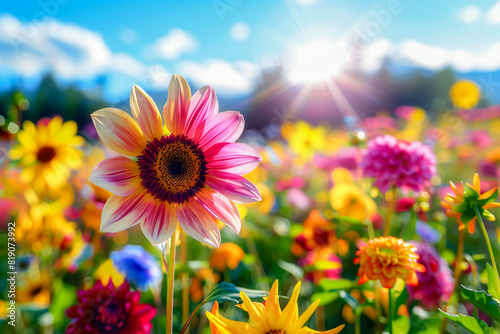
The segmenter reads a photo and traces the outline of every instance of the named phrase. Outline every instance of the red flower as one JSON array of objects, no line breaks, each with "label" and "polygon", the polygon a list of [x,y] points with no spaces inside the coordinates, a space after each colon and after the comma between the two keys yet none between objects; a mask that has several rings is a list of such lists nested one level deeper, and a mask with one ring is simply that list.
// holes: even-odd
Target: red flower
[{"label": "red flower", "polygon": [[405,197],[397,200],[395,208],[395,212],[404,212],[408,211],[413,208],[413,207],[416,202],[414,198],[412,197]]},{"label": "red flower", "polygon": [[72,323],[67,327],[66,333],[78,333],[82,334],[101,333],[130,334],[145,334],[150,332],[152,325],[150,322],[156,313],[156,309],[152,306],[148,304],[139,304],[140,296],[140,291],[131,292],[129,285],[126,281],[116,289],[111,281],[105,286],[98,280],[92,289],[78,291],[78,305],[73,306],[66,311],[67,316],[73,319]]}]

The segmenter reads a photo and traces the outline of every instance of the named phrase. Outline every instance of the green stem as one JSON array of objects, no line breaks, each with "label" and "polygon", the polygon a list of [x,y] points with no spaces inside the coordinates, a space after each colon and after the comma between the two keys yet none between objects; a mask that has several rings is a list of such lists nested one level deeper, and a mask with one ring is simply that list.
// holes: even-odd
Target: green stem
[{"label": "green stem", "polygon": [[388,293],[389,301],[388,314],[388,318],[389,324],[390,334],[393,334],[394,333],[393,326],[393,303],[392,288],[390,288]]},{"label": "green stem", "polygon": [[389,203],[384,229],[384,236],[388,236],[389,235],[390,225],[390,219],[395,208],[396,202],[396,187],[393,185],[391,188],[392,197]]},{"label": "green stem", "polygon": [[485,227],[484,223],[477,207],[478,206],[474,206],[475,212],[477,217],[480,224],[479,223],[480,226],[486,242],[490,256],[493,268],[496,275],[496,278],[494,282],[497,291],[500,291],[499,289],[499,285],[498,270],[497,268],[495,259],[489,238],[488,233]]},{"label": "green stem", "polygon": [[365,221],[364,221],[367,226],[369,239],[374,239],[375,237],[375,233],[373,223],[371,220],[372,219],[365,219]]},{"label": "green stem", "polygon": [[[181,276],[182,292],[182,320],[184,323],[188,320],[189,316],[190,301],[189,294],[189,274],[187,270],[188,265],[187,256],[187,233],[183,230],[180,232],[181,234],[180,261],[184,267],[184,271]],[[185,333],[189,334],[189,327]]]},{"label": "green stem", "polygon": [[374,300],[376,312],[377,312],[377,330],[381,332],[385,328],[384,324],[386,323],[386,319],[383,317],[382,313],[381,302],[380,287],[378,281],[374,281],[374,296],[375,300]]},{"label": "green stem", "polygon": [[356,318],[355,321],[355,334],[361,334],[361,308],[359,305],[358,307],[355,311]]},{"label": "green stem", "polygon": [[[455,293],[458,287],[462,270],[461,270],[464,252],[465,234],[466,231],[464,227],[463,229],[459,230],[459,235],[457,249],[457,255],[455,260],[454,279],[454,284],[453,288],[452,293]],[[442,334],[444,334],[446,329],[447,323],[447,318],[443,316],[440,332]],[[447,311],[450,305],[452,300],[452,296],[451,295],[445,307],[445,311]]]},{"label": "green stem", "polygon": [[166,334],[173,334],[173,308],[174,286],[175,264],[176,238],[176,232],[175,230],[170,239],[170,249],[168,265],[167,286],[166,314]]},{"label": "green stem", "polygon": [[205,302],[205,300],[204,300],[197,306],[188,319],[181,330],[179,334],[184,334],[188,328],[192,320],[200,308]]}]

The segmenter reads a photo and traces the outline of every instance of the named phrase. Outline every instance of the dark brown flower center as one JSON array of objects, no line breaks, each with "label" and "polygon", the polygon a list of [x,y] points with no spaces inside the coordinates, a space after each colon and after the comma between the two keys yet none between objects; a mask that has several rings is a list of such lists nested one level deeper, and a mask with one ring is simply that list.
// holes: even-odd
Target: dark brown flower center
[{"label": "dark brown flower center", "polygon": [[43,163],[49,162],[55,157],[56,153],[55,149],[53,147],[45,146],[43,147],[41,147],[37,153],[37,160]]},{"label": "dark brown flower center", "polygon": [[334,231],[331,229],[327,227],[318,227],[314,229],[313,233],[313,237],[317,245],[323,247],[328,246],[334,241],[335,235]]},{"label": "dark brown flower center", "polygon": [[33,287],[32,288],[30,292],[31,296],[34,297],[36,296],[43,291],[43,286],[39,285],[37,285]]},{"label": "dark brown flower center", "polygon": [[264,334],[285,334],[287,333],[283,330],[278,330],[272,329],[274,330],[271,330]]},{"label": "dark brown flower center", "polygon": [[203,188],[205,184],[206,168],[206,161],[203,152],[193,140],[182,135],[175,135],[171,135],[156,139],[148,143],[141,156],[138,157],[138,163],[140,170],[141,184],[148,192],[156,198],[171,203],[182,203],[195,196],[197,192]]}]

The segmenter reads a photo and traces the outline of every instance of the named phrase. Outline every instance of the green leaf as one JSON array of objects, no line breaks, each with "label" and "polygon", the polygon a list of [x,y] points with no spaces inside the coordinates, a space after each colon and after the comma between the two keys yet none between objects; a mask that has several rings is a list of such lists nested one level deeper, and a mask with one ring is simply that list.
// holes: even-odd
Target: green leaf
[{"label": "green leaf", "polygon": [[465,315],[460,314],[456,315],[447,313],[439,309],[439,310],[446,318],[459,324],[470,331],[474,334],[496,334],[496,331],[488,326],[485,322],[477,318],[472,317]]},{"label": "green leaf", "polygon": [[242,291],[246,293],[250,299],[255,298],[267,296],[268,292],[264,291],[247,289],[237,287],[233,284],[224,282],[222,282],[212,291],[202,303],[206,303],[212,301],[218,300],[219,301],[231,301],[237,303],[241,302],[240,291]]},{"label": "green leaf", "polygon": [[405,316],[400,316],[400,317],[393,321],[393,326],[394,334],[408,334],[410,329],[410,321],[409,317]]},{"label": "green leaf", "polygon": [[442,318],[436,313],[431,313],[428,318],[423,319],[413,314],[410,321],[411,325],[410,330],[411,333],[420,334],[431,334],[440,333],[440,330],[442,322]]},{"label": "green leaf", "polygon": [[304,267],[304,271],[307,272],[315,271],[317,270],[322,271],[334,269],[338,269],[342,267],[342,264],[338,262],[335,262],[327,260],[320,260],[318,261],[312,265]]},{"label": "green leaf", "polygon": [[470,202],[468,201],[476,200],[479,198],[479,194],[471,187],[465,184],[464,185],[464,198],[465,202]]},{"label": "green leaf", "polygon": [[289,273],[293,276],[298,280],[302,279],[304,275],[304,270],[299,266],[295,264],[283,261],[284,260],[279,260],[277,264],[281,268]]},{"label": "green leaf", "polygon": [[50,311],[54,316],[54,327],[57,328],[61,326],[64,322],[68,320],[65,314],[65,312],[68,308],[77,303],[76,296],[77,289],[73,286],[65,283],[59,278],[54,280],[54,291],[58,291],[54,295],[52,302],[50,306]]},{"label": "green leaf", "polygon": [[344,216],[335,215],[335,219],[337,219],[337,220],[353,224],[361,224],[364,223],[360,220],[352,217]]},{"label": "green leaf", "polygon": [[486,266],[487,268],[487,273],[488,281],[487,279],[488,292],[492,297],[498,300],[500,300],[500,291],[497,290],[497,287],[494,282],[499,279],[498,278],[498,273],[495,273],[494,269],[492,267],[488,262]]},{"label": "green leaf", "polygon": [[335,290],[342,290],[349,289],[358,284],[356,284],[356,283],[346,279],[331,279],[325,278],[320,281],[319,285],[322,289],[330,291]]},{"label": "green leaf", "polygon": [[326,305],[331,303],[338,299],[340,295],[339,291],[331,291],[326,292],[322,292],[314,293],[311,298],[312,302],[319,299],[320,301],[319,305]]},{"label": "green leaf", "polygon": [[408,241],[413,240],[416,232],[416,215],[414,211],[415,210],[411,210],[411,216],[410,220],[407,225],[403,233],[402,238],[404,241]]},{"label": "green leaf", "polygon": [[230,283],[222,282],[213,290],[210,293],[196,308],[192,313],[187,322],[186,322],[181,330],[180,334],[184,333],[191,323],[193,318],[200,310],[202,305],[209,302],[217,300],[218,301],[229,301],[237,303],[241,302],[240,294],[240,290],[246,293],[249,298],[255,298],[267,296],[268,292],[264,291],[247,289],[238,287]]},{"label": "green leaf", "polygon": [[463,297],[477,308],[481,310],[488,315],[498,321],[500,321],[500,312],[499,303],[495,300],[487,293],[484,291],[476,291],[468,288],[462,285],[461,289],[461,293]]}]

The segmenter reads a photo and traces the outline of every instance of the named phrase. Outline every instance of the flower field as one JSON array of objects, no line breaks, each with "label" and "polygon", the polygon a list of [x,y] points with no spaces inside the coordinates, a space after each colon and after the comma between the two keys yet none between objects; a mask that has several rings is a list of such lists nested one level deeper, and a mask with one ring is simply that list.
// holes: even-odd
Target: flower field
[{"label": "flower field", "polygon": [[[219,110],[216,93],[209,85],[193,93],[183,76],[173,75],[163,109],[140,87],[132,86],[129,111],[104,107],[90,114],[91,126],[80,129],[75,121],[55,115],[21,123],[15,130],[3,116],[0,218],[7,259],[0,264],[7,277],[1,283],[0,324],[2,333],[244,333],[266,334],[353,333],[494,333],[500,328],[498,259],[500,230],[496,221],[500,156],[499,107],[476,108],[481,93],[474,81],[456,80],[446,97],[452,106],[430,114],[420,107],[400,106],[393,111],[337,124],[312,124],[300,119],[283,122],[265,133],[245,130],[245,116],[235,111]],[[29,101],[20,94],[8,106],[19,113]]]}]

